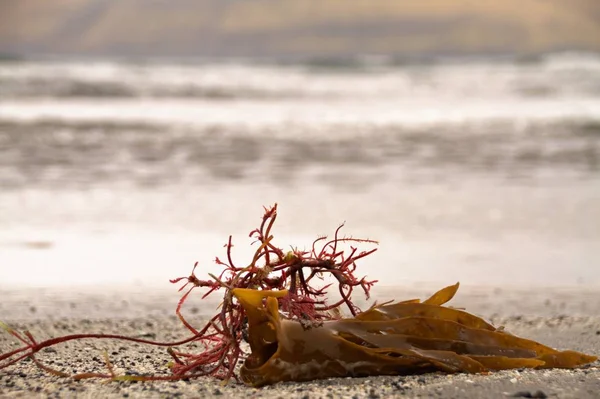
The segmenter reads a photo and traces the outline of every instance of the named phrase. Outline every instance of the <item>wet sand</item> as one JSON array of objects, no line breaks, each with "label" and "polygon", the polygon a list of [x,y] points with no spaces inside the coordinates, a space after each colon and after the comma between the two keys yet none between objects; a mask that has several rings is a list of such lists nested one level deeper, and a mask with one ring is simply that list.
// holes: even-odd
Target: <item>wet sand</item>
[{"label": "wet sand", "polygon": [[[226,385],[208,378],[188,381],[140,383],[87,380],[78,382],[49,375],[27,361],[0,372],[0,397],[105,397],[109,398],[186,397],[241,397],[338,398],[430,397],[435,396],[448,398],[521,397],[594,398],[600,390],[600,362],[575,370],[514,370],[483,375],[433,375],[334,379],[304,383],[284,383],[260,389],[256,389],[233,383]],[[170,290],[153,290],[144,294],[133,289],[114,288],[87,288],[87,292],[65,291],[0,289],[3,299],[0,309],[1,319],[19,329],[28,329],[39,339],[79,332],[116,332],[126,335],[169,341],[185,337],[185,329],[173,314],[177,294]],[[465,308],[516,334],[561,349],[573,349],[596,355],[600,353],[600,290],[593,287],[582,288],[514,289],[466,286],[461,288],[452,305]],[[106,350],[117,372],[168,374],[166,364],[170,358],[164,349],[141,345],[110,341],[88,340],[63,344],[38,355],[46,364],[69,373],[88,371],[105,371],[101,351]],[[410,287],[381,288],[375,294],[378,299],[388,298],[395,293],[402,292],[402,298],[423,297],[433,290],[427,285]],[[192,302],[185,312],[191,320],[201,320],[212,313],[215,303]],[[7,334],[0,334],[0,351],[4,352],[13,347],[14,340]]]}]

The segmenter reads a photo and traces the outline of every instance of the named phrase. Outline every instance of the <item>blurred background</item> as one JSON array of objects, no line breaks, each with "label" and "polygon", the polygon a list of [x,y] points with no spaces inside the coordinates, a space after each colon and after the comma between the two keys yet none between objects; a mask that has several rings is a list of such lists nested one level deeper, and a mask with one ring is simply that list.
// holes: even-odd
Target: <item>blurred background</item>
[{"label": "blurred background", "polygon": [[453,0],[404,1],[370,0],[0,0],[0,288],[113,286],[170,287],[167,279],[188,274],[195,260],[200,262],[199,275],[214,270],[213,257],[223,255],[228,235],[234,235],[234,258],[240,266],[249,262],[252,251],[247,233],[259,224],[263,206],[279,203],[276,244],[308,248],[316,236],[332,232],[346,220],[345,234],[380,240],[380,250],[362,263],[361,270],[384,285],[461,282],[482,287],[600,286],[600,3],[595,0]]}]

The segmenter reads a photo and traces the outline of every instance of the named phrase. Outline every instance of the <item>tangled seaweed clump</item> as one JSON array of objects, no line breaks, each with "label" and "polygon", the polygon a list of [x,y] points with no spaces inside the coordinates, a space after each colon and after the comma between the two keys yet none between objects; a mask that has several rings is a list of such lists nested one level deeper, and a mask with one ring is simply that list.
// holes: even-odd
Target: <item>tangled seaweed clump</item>
[{"label": "tangled seaweed clump", "polygon": [[[227,260],[215,259],[224,269],[219,275],[208,274],[209,278],[203,281],[195,275],[196,265],[189,276],[175,279],[171,283],[184,283],[180,291],[186,290],[176,307],[176,314],[192,336],[176,342],[159,342],[113,334],[81,334],[59,337],[39,342],[27,331],[20,333],[0,322],[1,326],[24,345],[0,356],[0,370],[29,357],[39,367],[53,374],[77,379],[90,378],[104,378],[116,380],[174,380],[208,376],[224,380],[236,379],[257,387],[282,381],[303,381],[332,377],[412,374],[432,371],[478,373],[513,368],[574,368],[595,361],[596,357],[572,351],[559,351],[533,341],[514,336],[465,311],[444,306],[457,292],[459,284],[444,288],[423,302],[416,299],[373,306],[364,312],[352,301],[353,290],[359,288],[367,298],[375,281],[355,277],[356,261],[375,252],[376,248],[360,252],[355,246],[362,244],[375,245],[376,241],[340,236],[341,225],[332,238],[320,237],[315,240],[310,251],[293,250],[285,252],[273,244],[272,228],[277,216],[277,205],[266,209],[260,226],[250,233],[258,246],[248,266],[238,267],[233,263],[231,253],[233,245],[231,236],[226,246]],[[107,372],[70,375],[42,364],[34,355],[44,348],[77,339],[114,339],[166,347],[172,358],[169,375],[116,375],[106,355]],[[193,327],[180,312],[188,297],[195,289],[205,289],[203,299],[219,290],[225,290],[219,311],[200,330]],[[187,353],[174,348],[190,343],[200,343],[204,349],[199,353]],[[334,286],[340,299],[328,303],[327,290]],[[320,287],[318,282],[330,277],[333,283]],[[352,317],[342,318],[342,309],[346,309]],[[245,349],[243,341],[249,342],[250,354]],[[238,362],[243,359],[243,366],[237,370]]]}]

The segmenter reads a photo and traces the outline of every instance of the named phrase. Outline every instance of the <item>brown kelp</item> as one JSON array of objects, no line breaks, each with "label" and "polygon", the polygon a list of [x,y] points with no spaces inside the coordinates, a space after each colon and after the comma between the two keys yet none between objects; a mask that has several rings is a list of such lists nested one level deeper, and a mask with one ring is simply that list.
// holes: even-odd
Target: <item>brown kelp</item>
[{"label": "brown kelp", "polygon": [[533,341],[517,337],[494,327],[480,318],[460,310],[443,306],[454,294],[458,287],[457,283],[440,291],[422,303],[416,300],[376,306],[352,318],[327,321],[308,328],[295,321],[281,317],[277,299],[287,294],[283,291],[265,291],[234,289],[233,293],[243,305],[249,320],[249,341],[252,351],[240,371],[242,381],[257,387],[282,381],[301,381],[334,377],[410,374],[432,371],[477,373],[514,368],[573,368],[595,361],[596,357],[572,351],[558,351]]},{"label": "brown kelp", "polygon": [[[308,251],[293,249],[286,252],[273,244],[272,228],[277,216],[277,205],[266,209],[259,227],[250,233],[258,246],[250,262],[244,266],[236,266],[232,259],[232,237],[226,244],[226,260],[214,260],[224,268],[219,275],[208,274],[209,278],[202,280],[195,275],[197,263],[189,276],[173,279],[172,283],[184,282],[179,291],[187,289],[177,305],[176,314],[192,336],[176,342],[159,342],[113,334],[81,334],[62,336],[39,342],[27,331],[21,333],[0,322],[1,327],[20,341],[24,346],[0,355],[0,371],[28,357],[41,369],[56,375],[78,379],[89,378],[104,378],[118,380],[171,380],[210,376],[223,380],[240,379],[254,387],[289,380],[301,381],[329,377],[403,374],[434,371],[479,373],[509,368],[575,367],[594,361],[595,357],[571,351],[558,351],[535,342],[516,337],[464,311],[444,306],[456,293],[458,284],[442,289],[425,301],[414,300],[376,305],[363,312],[354,302],[352,296],[355,288],[360,288],[367,298],[374,281],[355,277],[356,261],[375,252],[376,248],[359,252],[357,245],[375,245],[376,241],[340,236],[341,225],[332,238],[318,237]],[[38,352],[47,347],[78,339],[113,339],[166,347],[171,357],[170,374],[148,375],[116,375],[106,354],[107,372],[89,372],[73,375],[48,367],[35,357]],[[188,296],[196,289],[204,290],[203,299],[221,289],[225,292],[218,312],[201,328],[196,328],[180,312]],[[204,349],[197,353],[189,353],[178,348],[190,343],[200,343]],[[331,288],[335,288],[338,300],[328,301]],[[342,318],[343,309],[349,312],[352,318]],[[245,350],[244,339],[250,344],[250,354]],[[328,277],[333,283],[325,285],[322,281]],[[245,362],[238,372],[238,364],[243,358]]]}]

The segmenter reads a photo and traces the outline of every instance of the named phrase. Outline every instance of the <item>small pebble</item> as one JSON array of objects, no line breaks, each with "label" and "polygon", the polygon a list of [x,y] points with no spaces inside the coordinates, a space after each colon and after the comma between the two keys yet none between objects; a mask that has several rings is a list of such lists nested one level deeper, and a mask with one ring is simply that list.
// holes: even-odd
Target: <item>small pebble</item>
[{"label": "small pebble", "polygon": [[533,398],[541,399],[545,399],[548,397],[543,391],[539,390],[538,390],[534,392],[533,393],[529,391],[520,391],[513,394],[512,397]]}]

